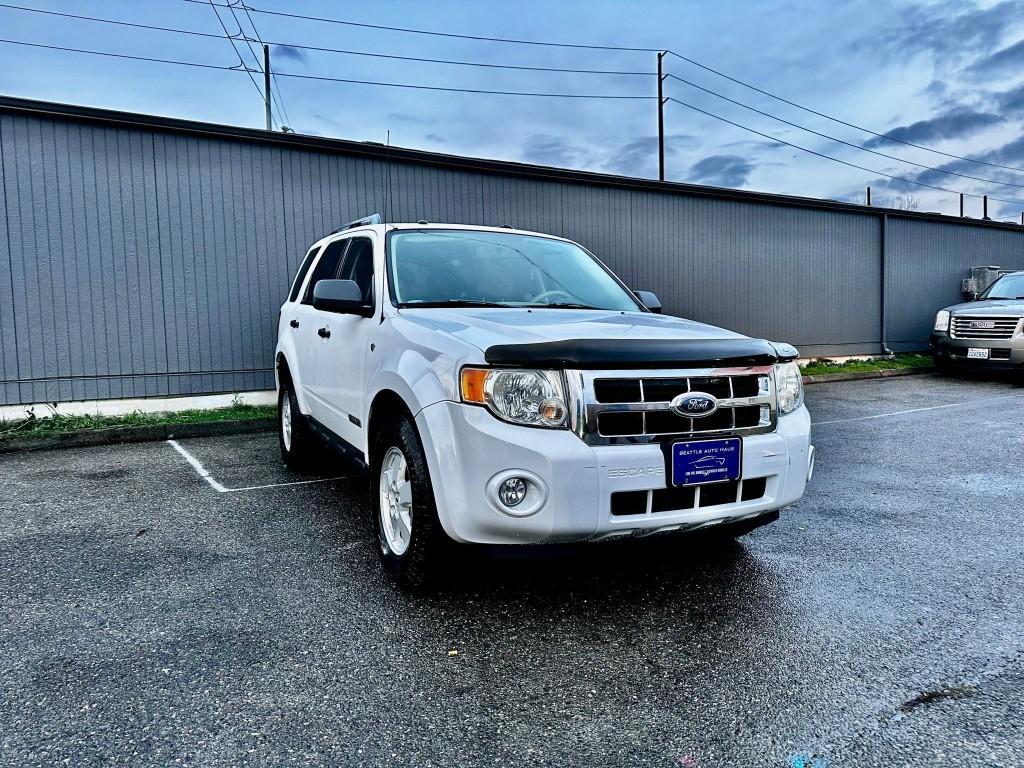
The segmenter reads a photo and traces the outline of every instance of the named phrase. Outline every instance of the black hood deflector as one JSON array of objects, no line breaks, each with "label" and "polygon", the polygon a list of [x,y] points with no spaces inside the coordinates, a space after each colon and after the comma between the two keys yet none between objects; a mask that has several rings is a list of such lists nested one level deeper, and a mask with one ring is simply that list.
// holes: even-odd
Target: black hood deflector
[{"label": "black hood deflector", "polygon": [[499,345],[489,347],[485,352],[485,359],[490,365],[582,369],[625,369],[703,367],[734,367],[767,365],[796,358],[796,350],[788,345],[775,345],[765,340],[744,338],[667,340],[659,339],[585,339],[523,344]]}]

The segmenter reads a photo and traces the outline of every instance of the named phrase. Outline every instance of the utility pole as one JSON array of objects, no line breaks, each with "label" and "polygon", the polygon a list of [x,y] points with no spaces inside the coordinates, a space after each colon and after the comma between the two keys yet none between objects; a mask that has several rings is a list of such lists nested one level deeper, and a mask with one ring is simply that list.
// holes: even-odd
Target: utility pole
[{"label": "utility pole", "polygon": [[871,192],[871,188],[869,185],[866,189],[866,205],[871,207],[872,203]]},{"label": "utility pole", "polygon": [[263,45],[264,71],[265,104],[266,118],[266,131],[273,131],[272,122],[271,97],[271,81],[270,56],[269,45]]},{"label": "utility pole", "polygon": [[963,218],[964,216],[964,194],[960,193],[959,197],[959,201],[960,217]]},{"label": "utility pole", "polygon": [[663,82],[665,78],[663,72],[663,59],[665,55],[665,51],[659,51],[657,55],[657,74],[658,80],[657,87],[658,109],[658,128],[659,150],[659,181],[665,181],[665,150],[664,127],[664,108],[665,100],[663,97]]}]

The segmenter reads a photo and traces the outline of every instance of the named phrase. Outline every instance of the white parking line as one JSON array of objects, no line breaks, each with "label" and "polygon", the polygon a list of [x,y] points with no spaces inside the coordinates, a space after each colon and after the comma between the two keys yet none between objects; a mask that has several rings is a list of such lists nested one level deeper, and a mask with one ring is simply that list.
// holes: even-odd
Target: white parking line
[{"label": "white parking line", "polygon": [[933,406],[909,409],[893,412],[816,422],[812,422],[812,426],[821,426],[834,424],[890,417],[913,413],[965,406],[979,403],[1010,399],[1019,399],[1023,395],[1011,395],[999,396]]},{"label": "white parking line", "polygon": [[326,482],[347,478],[349,476],[340,476],[299,481],[233,488],[228,488],[217,481],[195,456],[173,439],[168,439],[167,443],[171,445],[214,490],[220,493],[227,493],[248,491]]}]

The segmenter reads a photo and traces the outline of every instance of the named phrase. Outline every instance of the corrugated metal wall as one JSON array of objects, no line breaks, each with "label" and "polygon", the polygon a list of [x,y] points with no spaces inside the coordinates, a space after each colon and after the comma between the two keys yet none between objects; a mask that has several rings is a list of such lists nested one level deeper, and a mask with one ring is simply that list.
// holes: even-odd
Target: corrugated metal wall
[{"label": "corrugated metal wall", "polygon": [[[0,404],[270,389],[277,310],[307,244],[346,221],[382,209],[389,186],[391,219],[513,225],[566,236],[586,244],[633,286],[657,291],[668,312],[799,345],[805,354],[853,354],[879,351],[883,218],[871,212],[829,210],[439,167],[423,163],[393,162],[389,173],[381,159],[179,132],[0,111],[0,182],[4,194],[0,225]],[[889,217],[886,262],[891,339],[895,347],[920,348],[936,308],[955,301],[964,269],[984,262],[1024,268],[1024,235],[1012,231]]]},{"label": "corrugated metal wall", "polygon": [[[933,317],[928,312],[962,301],[960,294],[960,279],[968,276],[966,270],[973,266],[996,265],[1011,269],[1024,269],[1024,234],[1012,231],[897,218],[889,218],[886,270],[887,280],[888,338],[894,350],[919,348],[922,339],[927,339]],[[934,276],[949,276],[944,280],[937,280]]]}]

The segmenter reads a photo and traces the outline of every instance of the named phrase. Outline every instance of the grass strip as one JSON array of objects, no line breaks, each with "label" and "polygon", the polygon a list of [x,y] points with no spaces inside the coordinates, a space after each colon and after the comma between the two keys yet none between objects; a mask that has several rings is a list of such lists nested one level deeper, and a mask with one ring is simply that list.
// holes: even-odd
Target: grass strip
[{"label": "grass strip", "polygon": [[815,375],[839,373],[871,372],[875,371],[912,368],[928,368],[933,366],[933,361],[930,355],[902,353],[891,357],[881,357],[862,360],[852,360],[841,362],[825,359],[817,359],[800,367],[804,375]]},{"label": "grass strip", "polygon": [[158,426],[271,419],[276,417],[276,409],[272,407],[243,405],[239,404],[224,408],[160,413],[145,413],[137,412],[121,416],[76,416],[59,414],[43,418],[31,417],[16,421],[0,421],[0,441],[18,438],[47,436],[134,426]]}]

